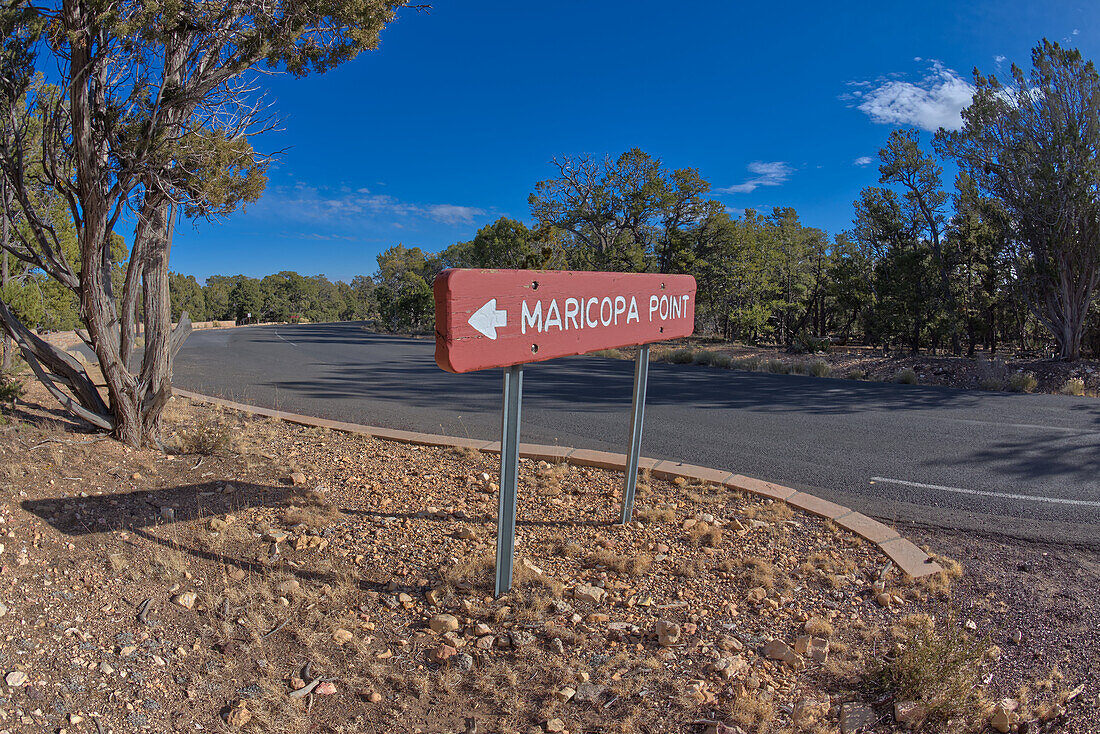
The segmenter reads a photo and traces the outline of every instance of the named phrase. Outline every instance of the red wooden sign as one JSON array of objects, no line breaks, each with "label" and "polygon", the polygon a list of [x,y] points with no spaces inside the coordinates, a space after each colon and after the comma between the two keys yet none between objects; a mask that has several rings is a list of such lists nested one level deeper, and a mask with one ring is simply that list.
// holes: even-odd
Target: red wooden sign
[{"label": "red wooden sign", "polygon": [[441,273],[434,282],[436,317],[436,363],[445,370],[459,373],[553,359],[598,350],[649,343],[691,335],[694,328],[695,278],[683,275],[558,271],[450,269]]}]

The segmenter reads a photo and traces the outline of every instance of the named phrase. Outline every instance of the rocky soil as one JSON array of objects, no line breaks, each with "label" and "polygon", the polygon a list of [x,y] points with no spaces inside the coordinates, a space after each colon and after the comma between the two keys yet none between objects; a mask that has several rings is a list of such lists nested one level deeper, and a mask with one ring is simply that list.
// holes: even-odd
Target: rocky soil
[{"label": "rocky soil", "polygon": [[[968,545],[921,539],[962,559],[963,567],[944,559],[948,572],[918,583],[902,577],[874,547],[832,525],[775,503],[701,484],[642,479],[635,523],[614,526],[622,475],[591,469],[523,461],[514,591],[499,598],[491,596],[496,506],[496,457],[465,451],[423,448],[258,419],[174,400],[169,415],[170,453],[131,450],[68,422],[38,387],[29,386],[27,402],[2,414],[0,455],[0,732],[240,731],[245,732],[736,732],[979,731],[991,723],[1016,731],[1094,731],[1098,721],[1095,667],[1063,664],[1064,640],[1085,643],[1079,631],[1096,620],[1093,597],[1073,596],[1079,615],[1062,620],[1054,602],[1044,617],[1006,618],[1003,607],[1023,602],[1012,576],[971,578]],[[942,652],[975,683],[944,693],[930,663],[913,652]],[[1040,624],[1065,625],[1073,634],[1051,636]],[[1019,646],[1003,638],[1022,629]]]}]

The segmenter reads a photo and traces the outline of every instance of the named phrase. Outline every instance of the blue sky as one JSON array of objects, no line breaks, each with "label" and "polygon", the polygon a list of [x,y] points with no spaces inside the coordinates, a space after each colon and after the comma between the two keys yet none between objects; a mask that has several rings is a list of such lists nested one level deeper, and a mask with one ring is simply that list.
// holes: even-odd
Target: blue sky
[{"label": "blue sky", "polygon": [[862,187],[878,183],[876,155],[893,127],[951,127],[968,98],[971,69],[1006,72],[1013,61],[1028,68],[1031,49],[1042,36],[1080,48],[1086,57],[1099,60],[1100,3],[1051,1],[771,3],[568,0],[541,2],[437,0],[430,12],[404,11],[384,33],[380,48],[325,75],[297,79],[282,74],[263,79],[280,128],[255,141],[261,150],[283,150],[261,201],[216,223],[181,223],[176,234],[171,269],[201,278],[215,273],[260,276],[285,269],[343,279],[374,272],[377,253],[398,242],[435,251],[466,238],[501,215],[529,221],[527,198],[537,181],[551,177],[551,158],[571,153],[614,154],[639,146],[671,168],[695,166],[714,188],[713,195],[734,211],[793,205],[805,223],[835,233],[850,227],[853,201]]}]

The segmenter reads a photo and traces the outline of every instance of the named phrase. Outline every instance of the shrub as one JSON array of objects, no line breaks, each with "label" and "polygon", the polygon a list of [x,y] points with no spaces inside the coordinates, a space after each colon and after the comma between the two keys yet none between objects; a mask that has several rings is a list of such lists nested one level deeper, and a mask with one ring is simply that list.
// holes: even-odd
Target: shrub
[{"label": "shrub", "polygon": [[732,361],[730,365],[732,369],[748,371],[755,371],[759,369],[762,361],[757,357],[748,357],[746,358],[740,358]]},{"label": "shrub", "polygon": [[868,380],[868,375],[864,370],[858,369],[853,369],[848,371],[845,377],[850,380]]},{"label": "shrub", "polygon": [[816,337],[805,332],[801,332],[794,337],[791,344],[790,351],[797,354],[810,354],[825,353],[829,351],[831,341],[829,337]]},{"label": "shrub", "polygon": [[14,404],[16,400],[22,397],[24,390],[24,386],[21,380],[16,379],[13,372],[0,372],[0,403],[10,404]]},{"label": "shrub", "polygon": [[669,355],[667,361],[676,364],[690,364],[694,362],[694,350],[691,348],[680,348],[672,351]]},{"label": "shrub", "polygon": [[1060,390],[1061,394],[1067,395],[1082,396],[1085,394],[1085,385],[1083,380],[1079,378],[1071,378],[1066,381]]},{"label": "shrub", "polygon": [[725,354],[720,353],[708,350],[702,350],[694,354],[694,361],[696,364],[719,367],[728,369],[732,363],[732,358]]},{"label": "shrub", "polygon": [[809,374],[815,377],[828,377],[831,373],[831,368],[827,363],[822,360],[815,360],[809,363],[808,368]]},{"label": "shrub", "polygon": [[883,681],[899,700],[908,700],[918,703],[926,721],[944,722],[952,718],[973,715],[982,708],[981,667],[988,646],[985,640],[970,638],[960,624],[950,618],[938,625],[932,624],[915,625],[912,634],[898,644],[894,657],[888,661],[881,672]]},{"label": "shrub", "polygon": [[627,355],[622,351],[618,349],[603,349],[591,352],[590,351],[590,356],[594,356],[615,359],[624,359]]},{"label": "shrub", "polygon": [[791,364],[789,367],[789,373],[799,375],[808,375],[808,370],[807,363],[800,361]]},{"label": "shrub", "polygon": [[777,359],[769,359],[762,366],[763,371],[778,374],[788,374],[790,371],[790,367],[783,362]]},{"label": "shrub", "polygon": [[1038,383],[1036,377],[1031,373],[1019,372],[1012,375],[1009,379],[1009,387],[1014,392],[1022,392],[1029,393],[1034,391],[1037,387]]},{"label": "shrub", "polygon": [[1005,391],[1008,385],[1004,380],[994,377],[987,377],[989,378],[982,379],[979,384],[980,389],[988,391]]},{"label": "shrub", "polygon": [[695,362],[695,352],[691,347],[672,349],[666,348],[657,350],[652,352],[651,361],[662,362],[677,364],[689,364]]},{"label": "shrub", "polygon": [[232,435],[229,427],[213,417],[205,417],[195,425],[179,432],[176,437],[176,447],[181,453],[211,456],[227,452],[230,448]]},{"label": "shrub", "polygon": [[910,368],[899,369],[893,378],[893,382],[901,384],[905,384],[914,385],[919,383],[916,372]]}]

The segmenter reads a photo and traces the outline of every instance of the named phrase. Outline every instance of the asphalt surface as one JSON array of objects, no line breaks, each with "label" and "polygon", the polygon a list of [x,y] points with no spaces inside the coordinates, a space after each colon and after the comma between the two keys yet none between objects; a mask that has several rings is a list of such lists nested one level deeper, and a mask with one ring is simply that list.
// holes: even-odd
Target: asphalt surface
[{"label": "asphalt surface", "polygon": [[[697,366],[651,364],[642,454],[730,470],[811,492],[889,522],[911,523],[1044,540],[1053,543],[1100,548],[1100,401],[1063,396],[1010,394],[733,371]],[[350,422],[484,439],[500,439],[501,370],[453,376],[434,365],[434,341],[377,335],[356,324],[242,327],[193,333],[177,357],[174,383],[187,389],[255,405]],[[626,452],[628,443],[633,362],[592,357],[576,357],[525,366],[522,441]]]}]

